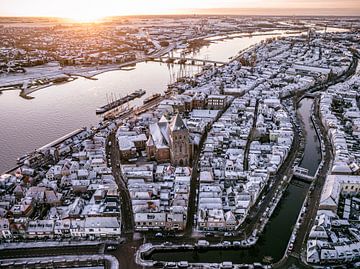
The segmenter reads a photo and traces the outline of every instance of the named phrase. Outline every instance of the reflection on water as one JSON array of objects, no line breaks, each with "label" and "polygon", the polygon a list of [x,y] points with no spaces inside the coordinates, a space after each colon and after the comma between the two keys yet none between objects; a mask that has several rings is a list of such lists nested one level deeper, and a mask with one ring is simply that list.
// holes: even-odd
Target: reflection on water
[{"label": "reflection on water", "polygon": [[[107,102],[107,95],[113,94],[117,96],[124,95],[140,88],[146,89],[147,93],[143,98],[156,92],[163,92],[169,84],[181,76],[190,76],[201,71],[200,67],[173,65],[150,62],[137,64],[135,69],[131,70],[105,72],[95,77],[99,80],[88,80],[81,78],[71,82],[46,88],[32,94],[35,98],[31,100],[19,99],[17,91],[3,93],[0,97],[0,172],[15,166],[16,158],[80,127],[98,123],[100,118],[95,115],[95,109]],[[266,35],[218,41],[197,51],[198,56],[221,61],[228,61],[229,57],[236,55],[239,51],[270,36]],[[142,102],[138,99],[133,102],[136,106]]]},{"label": "reflection on water", "polygon": [[313,99],[309,98],[305,98],[300,102],[299,111],[300,115],[301,113],[303,123],[304,123],[306,134],[306,140],[304,152],[304,157],[299,165],[309,170],[309,175],[315,175],[316,171],[321,160],[321,151],[318,137],[313,124],[311,118]]},{"label": "reflection on water", "polygon": [[97,123],[101,119],[94,113],[97,107],[107,102],[107,96],[113,95],[117,97],[122,96],[141,88],[147,90],[147,95],[140,99],[136,99],[131,104],[140,105],[143,98],[157,92],[163,92],[169,83],[181,75],[189,76],[200,71],[200,67],[188,66],[170,65],[159,63],[150,62],[137,64],[136,69],[128,71],[113,71],[104,73],[97,76],[98,80],[90,80],[83,78],[79,78],[74,81],[49,87],[31,94],[36,98],[29,100],[18,97],[19,91],[12,91],[4,92],[0,97],[0,172],[15,166],[16,158],[82,126],[89,126]]},{"label": "reflection on water", "polygon": [[[168,84],[182,76],[190,76],[200,71],[200,67],[173,65],[150,62],[137,64],[134,70],[112,71],[96,76],[99,80],[88,80],[81,78],[69,83],[49,87],[32,94],[36,98],[31,100],[25,100],[18,97],[18,91],[6,92],[0,95],[0,172],[6,170],[15,165],[16,158],[82,126],[87,126],[98,123],[99,119],[94,112],[97,107],[107,102],[107,95],[113,94],[117,96],[126,94],[140,88],[147,90],[147,96],[155,92],[163,92]],[[204,59],[208,59],[220,61],[227,61],[244,49],[265,39],[279,35],[268,35],[228,39],[214,42],[207,46],[200,49],[188,56]],[[273,33],[280,33],[284,36],[289,35],[282,31],[274,31]],[[132,103],[138,105],[142,101],[138,99]],[[182,51],[176,50],[175,55]],[[328,32],[335,29],[328,28]]]}]

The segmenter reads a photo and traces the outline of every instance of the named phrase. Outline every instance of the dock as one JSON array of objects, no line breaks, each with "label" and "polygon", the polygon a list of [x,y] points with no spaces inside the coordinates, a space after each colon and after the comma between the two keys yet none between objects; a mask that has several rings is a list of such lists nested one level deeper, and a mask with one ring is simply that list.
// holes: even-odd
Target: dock
[{"label": "dock", "polygon": [[96,114],[102,114],[108,111],[124,104],[136,98],[140,98],[142,96],[146,93],[146,91],[142,89],[140,89],[136,91],[123,97],[109,103],[96,109]]},{"label": "dock", "polygon": [[73,137],[81,133],[86,130],[86,127],[82,127],[69,133],[68,134],[61,137],[41,147],[36,150],[36,152],[41,152],[48,149],[52,147],[54,147],[62,143],[68,139]]}]

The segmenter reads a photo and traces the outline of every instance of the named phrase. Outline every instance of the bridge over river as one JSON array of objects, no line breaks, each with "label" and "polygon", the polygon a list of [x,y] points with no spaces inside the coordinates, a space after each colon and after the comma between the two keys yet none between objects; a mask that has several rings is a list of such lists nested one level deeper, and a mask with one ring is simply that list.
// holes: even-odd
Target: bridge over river
[{"label": "bridge over river", "polygon": [[202,65],[211,64],[215,66],[219,66],[227,64],[227,62],[212,60],[204,59],[192,58],[177,56],[161,56],[163,57],[155,58],[150,58],[148,59],[152,61],[159,62],[174,63],[176,60],[178,64],[184,64],[197,65],[201,64]]}]

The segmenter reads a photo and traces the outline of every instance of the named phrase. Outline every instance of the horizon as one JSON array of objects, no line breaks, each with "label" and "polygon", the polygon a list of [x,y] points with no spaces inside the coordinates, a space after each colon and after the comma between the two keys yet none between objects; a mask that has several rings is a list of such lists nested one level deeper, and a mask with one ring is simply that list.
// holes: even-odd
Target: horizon
[{"label": "horizon", "polygon": [[275,0],[270,3],[264,0],[256,0],[252,1],[248,0],[241,1],[237,0],[226,0],[220,4],[213,0],[204,0],[194,3],[189,0],[184,0],[181,2],[174,2],[169,5],[165,0],[124,0],[120,1],[116,0],[78,0],[75,2],[71,0],[55,0],[51,1],[41,0],[2,0],[0,17],[45,17],[71,19],[81,22],[95,22],[108,17],[159,15],[238,15],[263,16],[359,16],[360,12],[360,6],[356,0],[349,0],[345,1],[333,0],[329,1],[321,0],[309,1],[311,0]]}]

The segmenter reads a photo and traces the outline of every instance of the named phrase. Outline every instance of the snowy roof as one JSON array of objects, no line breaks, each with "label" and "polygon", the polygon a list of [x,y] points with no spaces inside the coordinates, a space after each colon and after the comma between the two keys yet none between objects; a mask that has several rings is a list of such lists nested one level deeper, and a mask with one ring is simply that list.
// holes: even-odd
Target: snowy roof
[{"label": "snowy roof", "polygon": [[164,137],[163,133],[160,128],[158,124],[156,123],[154,123],[149,125],[149,130],[154,143],[157,148],[167,148],[167,142],[165,138]]},{"label": "snowy roof", "polygon": [[171,131],[176,131],[180,130],[185,129],[187,128],[185,124],[179,114],[176,114],[176,115],[171,121],[169,125],[169,127]]}]

